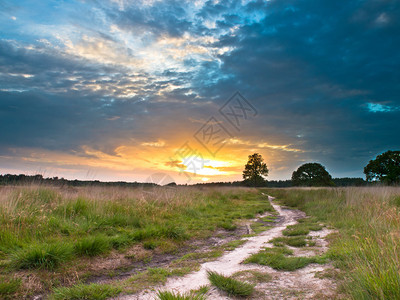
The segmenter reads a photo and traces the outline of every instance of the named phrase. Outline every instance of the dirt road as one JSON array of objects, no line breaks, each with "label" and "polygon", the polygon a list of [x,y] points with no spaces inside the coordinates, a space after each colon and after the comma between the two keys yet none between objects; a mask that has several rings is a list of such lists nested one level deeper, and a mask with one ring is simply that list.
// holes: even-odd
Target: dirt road
[{"label": "dirt road", "polygon": [[[166,290],[175,292],[184,293],[197,289],[202,286],[209,285],[207,277],[207,271],[215,271],[228,276],[240,271],[255,270],[269,273],[273,278],[267,282],[257,284],[256,289],[257,293],[252,299],[319,299],[322,297],[328,298],[333,297],[335,287],[334,282],[326,278],[322,279],[314,276],[317,272],[321,272],[332,266],[324,265],[312,264],[300,270],[289,272],[277,271],[269,267],[251,264],[242,264],[243,261],[252,254],[256,253],[267,246],[273,246],[267,242],[276,237],[282,236],[282,232],[286,227],[297,223],[297,219],[305,217],[304,213],[298,210],[286,209],[272,202],[272,197],[265,195],[271,203],[280,216],[280,220],[276,226],[255,236],[246,238],[246,243],[216,260],[202,264],[200,270],[182,277],[171,278],[162,286],[156,287],[151,291],[144,291],[140,294],[123,296],[116,298],[122,300],[145,299],[157,299],[155,291],[162,291]],[[331,231],[325,228],[324,230],[311,233],[316,244],[315,250],[311,249],[304,250],[297,248],[292,248],[295,252],[295,256],[310,256],[324,252],[327,248],[327,244],[324,238]],[[211,288],[206,295],[206,299],[234,299],[229,297],[215,288]]]}]

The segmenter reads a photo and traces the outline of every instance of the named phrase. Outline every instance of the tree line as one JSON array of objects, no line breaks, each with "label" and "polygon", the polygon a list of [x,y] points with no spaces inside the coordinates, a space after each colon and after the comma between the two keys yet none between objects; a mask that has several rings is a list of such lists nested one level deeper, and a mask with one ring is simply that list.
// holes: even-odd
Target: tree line
[{"label": "tree line", "polygon": [[[200,183],[194,185],[199,186],[245,186],[268,187],[316,186],[364,186],[378,183],[390,185],[400,184],[400,151],[388,151],[379,155],[365,166],[364,173],[366,176],[366,181],[362,178],[332,178],[324,166],[318,163],[308,163],[301,165],[298,169],[294,171],[290,180],[266,180],[269,171],[265,162],[261,155],[257,153],[248,156],[248,160],[243,172],[243,181]],[[122,181],[112,182],[104,182],[97,180],[69,180],[57,177],[45,178],[41,175],[18,175],[6,174],[0,176],[0,185],[15,185],[46,184],[60,186],[99,186],[106,187],[111,186],[134,187],[147,187],[159,185],[155,183],[129,182]],[[176,185],[174,182],[167,185]]]},{"label": "tree line", "polygon": [[44,178],[41,174],[35,175],[29,175],[21,174],[17,175],[9,174],[0,175],[0,185],[18,185],[41,184],[45,184],[59,186],[72,186],[76,187],[83,186],[100,186],[104,187],[111,186],[134,187],[153,186],[157,185],[153,183],[129,182],[120,181],[114,182],[104,182],[97,180],[70,180],[62,178],[55,177],[49,178]]},{"label": "tree line", "polygon": [[[364,173],[366,177],[366,182],[361,178],[347,178],[333,179],[324,166],[319,163],[312,162],[303,164],[296,170],[292,173],[291,182],[291,186],[339,186],[358,185],[358,186],[375,183],[390,185],[396,185],[400,184],[400,151],[393,151],[389,150],[379,155],[365,166]],[[244,168],[243,175],[244,183],[249,186],[259,187],[260,186],[269,186],[265,179],[268,175],[269,171],[265,162],[260,154],[255,153],[248,156],[248,161]]]},{"label": "tree line", "polygon": [[[86,186],[94,186],[107,187],[111,186],[118,187],[116,186],[127,187],[146,187],[159,186],[154,183],[128,182],[121,181],[115,182],[104,182],[96,180],[69,180],[62,178],[55,177],[49,178],[45,178],[41,175],[26,175],[22,174],[18,175],[8,174],[0,175],[0,185],[20,185],[41,184],[57,186],[71,186],[75,187]],[[334,186],[363,186],[369,183],[361,178],[333,178]],[[274,187],[281,188],[294,186],[291,179],[287,180],[265,180],[259,187]],[[232,186],[230,187],[239,186],[249,186],[248,182],[244,181],[234,181],[232,182],[219,182],[199,183],[194,186]],[[172,186],[177,184],[171,183],[167,185]]]}]

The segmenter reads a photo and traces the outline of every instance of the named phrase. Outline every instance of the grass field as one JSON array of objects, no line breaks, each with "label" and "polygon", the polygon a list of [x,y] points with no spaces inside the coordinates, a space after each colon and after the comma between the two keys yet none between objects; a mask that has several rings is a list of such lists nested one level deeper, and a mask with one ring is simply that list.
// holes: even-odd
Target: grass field
[{"label": "grass field", "polygon": [[[79,295],[85,293],[99,297],[96,293],[109,296],[109,291],[95,285],[86,287],[79,284],[97,273],[96,264],[108,266],[109,259],[121,254],[136,260],[151,260],[152,253],[179,253],[180,249],[194,240],[202,240],[212,235],[216,230],[229,231],[235,230],[238,222],[242,219],[254,218],[256,214],[274,210],[271,205],[256,190],[243,188],[233,189],[199,189],[190,187],[141,189],[123,188],[60,188],[39,186],[19,187],[0,187],[0,298],[15,296],[26,296],[54,291],[57,299],[64,299],[61,295]],[[71,290],[64,288],[75,284],[76,288]],[[120,290],[114,288],[114,294]]]},{"label": "grass field", "polygon": [[331,242],[328,256],[341,271],[341,291],[353,299],[400,299],[400,188],[388,187],[371,187],[369,188],[304,189],[281,189],[269,190],[267,192],[278,198],[281,204],[291,207],[299,208],[308,214],[336,229],[337,233],[330,238]]},{"label": "grass field", "polygon": [[[189,259],[214,259],[226,251],[241,245],[243,241],[235,240],[207,253],[181,253],[182,248],[221,232],[233,232],[244,219],[254,218],[256,214],[274,210],[258,190],[243,188],[197,188],[189,187],[144,189],[120,188],[62,188],[38,186],[14,187],[0,187],[0,299],[29,297],[44,293],[51,299],[105,299],[123,292],[134,292],[145,286],[165,282],[167,277],[187,274],[193,267]],[[309,242],[305,237],[309,231],[320,229],[318,221],[334,228],[335,233],[330,236],[330,249],[324,257],[340,270],[340,274],[324,274],[335,278],[339,283],[339,293],[353,299],[400,299],[400,188],[387,187],[365,188],[277,189],[263,189],[267,193],[276,197],[280,204],[305,211],[311,218],[300,220],[299,224],[287,227],[282,236],[272,241],[279,248],[268,249],[254,257],[255,262],[274,266],[278,269],[289,270],[295,269],[300,265],[315,262],[312,257],[307,261],[297,261],[285,252],[286,246],[303,247]],[[115,276],[114,259],[122,257],[136,261],[151,262],[152,254],[175,254],[180,258],[175,261],[176,269],[152,268],[111,285],[90,283],[90,278],[102,270],[109,269],[109,277]],[[230,286],[232,280],[225,278],[221,287]],[[168,299],[174,296],[165,293],[159,296]],[[264,218],[265,222],[273,220],[272,216]]]}]

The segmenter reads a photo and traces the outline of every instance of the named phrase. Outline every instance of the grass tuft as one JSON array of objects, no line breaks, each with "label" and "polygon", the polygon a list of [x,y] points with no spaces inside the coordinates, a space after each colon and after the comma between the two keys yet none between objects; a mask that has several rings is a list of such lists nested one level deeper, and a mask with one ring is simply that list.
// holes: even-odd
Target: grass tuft
[{"label": "grass tuft", "polygon": [[80,299],[91,300],[101,300],[109,298],[114,297],[121,293],[122,289],[118,287],[106,284],[103,285],[99,284],[93,284],[87,285],[83,284],[79,284],[71,287],[62,287],[53,289],[53,293],[49,297],[50,300],[76,300]]},{"label": "grass tuft", "polygon": [[92,236],[84,238],[78,241],[75,245],[74,249],[76,254],[83,256],[94,256],[102,254],[110,250],[111,246],[109,239],[104,236],[98,235],[96,236]]},{"label": "grass tuft", "polygon": [[266,265],[271,267],[276,270],[293,271],[304,267],[312,263],[325,263],[326,259],[322,257],[318,256],[310,257],[288,257],[288,255],[292,255],[292,251],[286,248],[266,248],[258,253],[252,255],[243,262],[246,263],[254,263],[262,265]]},{"label": "grass tuft", "polygon": [[213,285],[217,287],[217,288],[226,292],[232,296],[239,296],[243,297],[250,296],[254,291],[254,287],[255,285],[244,282],[228,277],[221,275],[216,272],[208,271],[208,278]]},{"label": "grass tuft", "polygon": [[306,225],[299,223],[299,224],[287,226],[287,228],[281,233],[285,236],[298,236],[305,235],[309,234],[310,231],[307,225]]},{"label": "grass tuft", "polygon": [[4,278],[0,278],[1,279],[0,286],[0,298],[4,298],[5,299],[10,298],[11,300],[11,296],[15,294],[19,289],[21,285],[21,279],[10,279],[8,280]]},{"label": "grass tuft", "polygon": [[205,300],[206,298],[201,294],[187,293],[185,294],[175,293],[168,291],[159,291],[157,294],[158,299],[163,300]]},{"label": "grass tuft", "polygon": [[262,283],[269,282],[272,278],[272,277],[269,273],[261,272],[257,270],[243,270],[245,271],[240,271],[235,273],[232,277],[236,279],[244,279],[247,281],[253,282],[256,283]]},{"label": "grass tuft", "polygon": [[158,242],[154,241],[145,241],[143,244],[144,249],[151,250],[153,250],[157,248],[158,244]]},{"label": "grass tuft", "polygon": [[306,242],[305,236],[293,236],[289,237],[279,237],[275,238],[270,241],[276,247],[282,247],[285,245],[291,246],[294,247],[305,247],[307,244],[307,240]]},{"label": "grass tuft", "polygon": [[44,269],[53,270],[61,264],[71,258],[72,254],[72,247],[68,244],[39,244],[37,245],[31,245],[30,247],[21,249],[12,254],[11,259],[11,266],[17,269]]}]

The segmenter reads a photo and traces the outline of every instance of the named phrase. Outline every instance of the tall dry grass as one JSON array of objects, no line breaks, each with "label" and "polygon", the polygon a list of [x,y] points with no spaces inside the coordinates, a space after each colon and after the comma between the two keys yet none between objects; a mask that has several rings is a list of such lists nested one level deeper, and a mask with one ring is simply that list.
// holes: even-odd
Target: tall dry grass
[{"label": "tall dry grass", "polygon": [[116,187],[56,187],[33,185],[24,187],[0,186],[0,268],[5,265],[14,269],[55,269],[67,261],[80,256],[93,256],[105,254],[112,249],[123,249],[132,245],[147,241],[152,248],[165,245],[165,249],[174,250],[185,240],[193,238],[203,238],[209,236],[217,227],[235,229],[235,220],[243,218],[252,218],[256,214],[272,209],[269,203],[262,198],[256,190],[244,188],[211,188],[177,187],[134,188]]},{"label": "tall dry grass", "polygon": [[352,187],[348,188],[313,189],[307,190],[292,189],[288,190],[274,190],[270,192],[281,199],[284,204],[302,209],[308,214],[314,216],[336,228],[339,232],[332,241],[329,255],[338,267],[342,269],[347,276],[343,286],[346,292],[354,299],[400,299],[400,187]]}]

